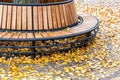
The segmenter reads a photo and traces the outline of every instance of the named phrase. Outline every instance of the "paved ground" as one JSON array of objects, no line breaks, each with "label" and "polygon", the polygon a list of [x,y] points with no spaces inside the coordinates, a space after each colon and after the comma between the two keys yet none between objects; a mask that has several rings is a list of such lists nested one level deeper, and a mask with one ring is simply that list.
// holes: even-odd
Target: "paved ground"
[{"label": "paved ground", "polygon": [[25,57],[23,56],[19,58],[20,57],[11,58],[7,60],[4,57],[0,58],[0,80],[120,80],[120,0],[76,0],[76,7],[77,11],[80,11],[91,14],[99,18],[100,22],[101,22],[100,29],[100,30],[92,44],[90,44],[86,47],[80,48],[75,51],[72,51],[66,54],[62,54],[58,53],[55,54],[50,56],[37,57],[34,59],[29,58],[31,57]]}]

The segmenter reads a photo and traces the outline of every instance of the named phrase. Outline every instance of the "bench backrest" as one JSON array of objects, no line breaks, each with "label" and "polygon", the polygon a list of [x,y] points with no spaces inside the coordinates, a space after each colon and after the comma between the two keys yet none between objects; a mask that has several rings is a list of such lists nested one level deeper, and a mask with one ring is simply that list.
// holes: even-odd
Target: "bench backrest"
[{"label": "bench backrest", "polygon": [[73,0],[72,2],[66,3],[67,4],[53,5],[48,5],[44,6],[46,5],[31,6],[15,5],[7,5],[3,4],[5,5],[0,4],[0,29],[17,30],[52,30],[67,27],[65,26],[70,26],[72,24],[76,24],[77,22],[77,16]]}]

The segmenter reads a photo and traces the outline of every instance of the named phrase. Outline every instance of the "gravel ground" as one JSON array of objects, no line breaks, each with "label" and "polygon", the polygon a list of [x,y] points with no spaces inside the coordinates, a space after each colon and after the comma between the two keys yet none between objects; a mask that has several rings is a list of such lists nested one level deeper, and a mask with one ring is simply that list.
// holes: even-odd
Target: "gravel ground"
[{"label": "gravel ground", "polygon": [[61,54],[57,53],[50,56],[37,57],[34,59],[30,59],[32,58],[23,56],[21,57],[17,57],[11,58],[7,60],[4,57],[0,58],[0,80],[120,80],[120,0],[76,0],[75,2],[76,6],[76,10],[79,12],[80,11],[91,14],[95,16],[101,21],[100,30],[96,37],[94,41],[86,47],[80,48],[75,51],[72,51],[66,54]]}]

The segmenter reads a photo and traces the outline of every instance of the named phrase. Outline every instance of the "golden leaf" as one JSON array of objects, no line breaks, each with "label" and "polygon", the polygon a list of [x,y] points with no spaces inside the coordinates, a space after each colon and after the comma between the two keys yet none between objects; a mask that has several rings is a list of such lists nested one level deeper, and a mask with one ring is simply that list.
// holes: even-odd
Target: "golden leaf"
[{"label": "golden leaf", "polygon": [[0,63],[4,62],[3,61],[1,57],[0,59]]},{"label": "golden leaf", "polygon": [[66,67],[62,69],[66,72],[69,72],[70,70],[70,69]]},{"label": "golden leaf", "polygon": [[107,65],[106,61],[102,61],[101,63],[104,67],[105,66]]},{"label": "golden leaf", "polygon": [[59,70],[54,72],[57,74],[61,74],[61,71]]},{"label": "golden leaf", "polygon": [[83,70],[83,67],[77,67],[78,70],[81,71]]}]

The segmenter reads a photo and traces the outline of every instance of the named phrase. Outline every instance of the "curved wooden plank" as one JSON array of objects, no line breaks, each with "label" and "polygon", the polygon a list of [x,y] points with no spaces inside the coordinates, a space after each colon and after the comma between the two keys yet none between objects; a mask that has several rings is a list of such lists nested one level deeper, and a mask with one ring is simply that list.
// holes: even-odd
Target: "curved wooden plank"
[{"label": "curved wooden plank", "polygon": [[[58,5],[59,7],[61,20],[62,27],[65,27],[66,25],[64,17],[63,6],[62,5]],[[68,15],[68,14],[67,13],[67,15]]]},{"label": "curved wooden plank", "polygon": [[7,33],[7,34],[2,37],[4,38],[11,38],[12,34],[13,35],[12,31],[11,33]]},{"label": "curved wooden plank", "polygon": [[8,33],[6,32],[0,32],[0,38],[1,38]]},{"label": "curved wooden plank", "polygon": [[16,20],[17,11],[17,7],[15,6],[13,6],[12,11],[12,24],[11,29],[15,30],[17,28],[16,24],[17,18]]},{"label": "curved wooden plank", "polygon": [[8,6],[8,10],[7,13],[8,11],[7,18],[7,24],[6,29],[11,29],[11,24],[12,20],[11,22],[12,14],[12,6]]},{"label": "curved wooden plank", "polygon": [[15,39],[19,37],[20,33],[18,32],[14,32],[12,36],[10,37]]},{"label": "curved wooden plank", "polygon": [[27,9],[27,27],[28,29],[26,30],[32,30],[32,7],[28,6]]},{"label": "curved wooden plank", "polygon": [[45,6],[43,6],[43,18],[44,22],[43,20],[44,26],[45,31],[47,28],[48,30],[48,20],[47,11],[47,7]]},{"label": "curved wooden plank", "polygon": [[35,33],[35,38],[42,38],[44,37],[40,34],[42,33]]},{"label": "curved wooden plank", "polygon": [[54,28],[53,23],[52,17],[51,6],[47,6],[47,12],[48,10],[47,14],[48,12],[47,16],[48,14],[48,19],[49,29],[53,29]]},{"label": "curved wooden plank", "polygon": [[57,19],[57,25],[58,23],[57,27],[60,28],[61,28],[61,19],[60,14],[60,10],[58,5],[55,6],[56,12],[56,19],[57,17],[56,21]]},{"label": "curved wooden plank", "polygon": [[27,38],[27,33],[20,33],[19,37],[17,38]]},{"label": "curved wooden plank", "polygon": [[55,29],[57,28],[57,21],[56,17],[55,6],[51,6],[52,14],[52,18],[54,30]]},{"label": "curved wooden plank", "polygon": [[38,7],[34,6],[36,7],[33,7],[33,8],[34,13],[33,11],[34,18],[33,16],[34,24],[34,30],[38,30],[39,29],[38,20]]},{"label": "curved wooden plank", "polygon": [[67,13],[66,9],[65,4],[61,5],[63,6],[63,9],[64,17],[66,25],[67,27],[68,25]]},{"label": "curved wooden plank", "polygon": [[13,0],[0,0],[2,2],[13,2]]},{"label": "curved wooden plank", "polygon": [[43,26],[44,28],[43,21],[43,9],[40,5],[40,7],[38,7],[38,14],[39,26],[39,30],[43,30],[44,29]]},{"label": "curved wooden plank", "polygon": [[3,5],[0,5],[0,28],[2,28],[2,21],[3,9]]},{"label": "curved wooden plank", "polygon": [[76,10],[74,3],[74,2],[75,1],[71,2],[71,6],[70,6],[73,13],[73,17],[75,23],[76,22],[78,21],[78,16]]},{"label": "curved wooden plank", "polygon": [[32,33],[27,33],[26,36],[26,38],[34,38],[34,34]]},{"label": "curved wooden plank", "polygon": [[17,30],[22,30],[22,6],[17,6]]},{"label": "curved wooden plank", "polygon": [[7,17],[7,6],[5,4],[3,7],[3,11],[2,24],[2,29],[6,29]]},{"label": "curved wooden plank", "polygon": [[28,7],[24,6],[22,8],[22,30],[27,30],[27,8]]},{"label": "curved wooden plank", "polygon": [[72,20],[71,24],[75,23],[75,20],[74,15],[75,15],[73,11],[74,11],[72,6],[73,4],[71,3],[73,2],[69,3],[69,7],[71,15],[71,20]]},{"label": "curved wooden plank", "polygon": [[73,15],[75,15],[71,12],[73,11],[71,8],[72,4],[71,6],[71,3],[66,4],[69,6],[67,8],[70,14],[69,15],[69,19],[71,24],[75,23],[74,22],[74,20]]},{"label": "curved wooden plank", "polygon": [[42,38],[47,38],[49,36],[50,38],[49,32],[41,32],[40,34],[44,37]]},{"label": "curved wooden plank", "polygon": [[71,24],[70,20],[70,16],[69,13],[70,15],[68,8],[68,4],[65,4],[65,8],[67,16],[66,14],[67,18],[68,25],[67,26]]}]

